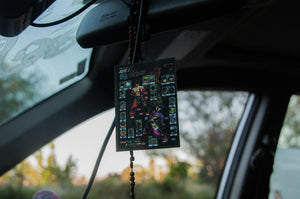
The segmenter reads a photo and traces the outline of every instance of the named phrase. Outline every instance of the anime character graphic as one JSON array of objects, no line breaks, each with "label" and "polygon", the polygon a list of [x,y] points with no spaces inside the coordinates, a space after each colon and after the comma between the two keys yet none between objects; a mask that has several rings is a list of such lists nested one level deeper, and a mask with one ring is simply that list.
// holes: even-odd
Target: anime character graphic
[{"label": "anime character graphic", "polygon": [[121,101],[120,104],[120,111],[126,111],[126,102],[125,101]]},{"label": "anime character graphic", "polygon": [[136,136],[142,136],[142,120],[140,119],[138,120],[136,120]]},{"label": "anime character graphic", "polygon": [[162,87],[162,96],[167,96],[168,94],[168,87]]},{"label": "anime character graphic", "polygon": [[136,83],[135,81],[135,86],[132,90],[131,94],[135,96],[135,98],[132,104],[130,111],[130,119],[134,119],[134,114],[138,106],[142,108],[143,109],[145,109],[147,105],[143,96],[145,90],[143,86],[142,85],[141,86],[139,81],[137,81]]},{"label": "anime character graphic", "polygon": [[170,97],[169,100],[169,106],[171,107],[175,107],[176,106],[176,102],[175,97]]},{"label": "anime character graphic", "polygon": [[162,78],[162,84],[166,84],[167,82],[167,75],[163,75]]},{"label": "anime character graphic", "polygon": [[131,89],[131,81],[126,81],[125,84],[125,88],[127,89]]},{"label": "anime character graphic", "polygon": [[154,84],[155,82],[155,76],[154,75],[150,75],[149,78],[149,82],[150,84]]},{"label": "anime character graphic", "polygon": [[126,98],[126,91],[125,90],[121,90],[120,93],[120,99],[122,99]]},{"label": "anime character graphic", "polygon": [[126,112],[121,112],[120,115],[120,119],[121,121],[125,121],[126,119]]},{"label": "anime character graphic", "polygon": [[120,136],[121,138],[125,138],[126,136],[126,130],[121,130],[120,132]]},{"label": "anime character graphic", "polygon": [[166,143],[167,142],[169,138],[168,134],[164,133],[165,129],[164,119],[164,115],[161,112],[163,105],[157,105],[155,109],[151,114],[148,121],[147,122],[143,131],[144,134],[151,132],[159,139],[164,143]]},{"label": "anime character graphic", "polygon": [[174,75],[169,75],[168,81],[171,83],[174,83]]},{"label": "anime character graphic", "polygon": [[148,85],[149,83],[149,76],[144,76],[143,79],[143,85]]},{"label": "anime character graphic", "polygon": [[134,130],[135,129],[132,128],[128,129],[128,138],[134,138]]}]

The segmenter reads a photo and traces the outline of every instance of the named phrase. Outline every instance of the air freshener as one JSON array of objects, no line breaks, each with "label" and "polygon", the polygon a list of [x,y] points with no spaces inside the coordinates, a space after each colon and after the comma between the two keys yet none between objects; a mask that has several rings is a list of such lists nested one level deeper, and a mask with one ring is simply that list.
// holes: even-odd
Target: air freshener
[{"label": "air freshener", "polygon": [[157,61],[123,65],[115,67],[115,101],[116,123],[116,145],[117,151],[122,151],[179,147],[180,145],[178,126],[177,92],[175,61],[174,57]]}]

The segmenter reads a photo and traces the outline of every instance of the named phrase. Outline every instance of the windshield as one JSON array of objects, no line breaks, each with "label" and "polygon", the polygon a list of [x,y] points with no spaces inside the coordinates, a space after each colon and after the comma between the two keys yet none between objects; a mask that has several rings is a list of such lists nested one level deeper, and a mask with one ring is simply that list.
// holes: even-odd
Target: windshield
[{"label": "windshield", "polygon": [[[149,150],[140,150],[134,151],[134,166],[136,189],[135,188],[136,198],[149,199],[214,199],[221,175],[226,162],[226,157],[247,100],[248,94],[243,92],[197,91],[178,91],[178,100],[179,131],[181,138],[181,147],[169,149]],[[90,177],[99,150],[114,117],[115,110],[111,109],[92,118],[71,129],[36,152],[13,169],[0,177],[0,193],[1,199],[5,199],[14,194],[24,198],[31,198],[37,190],[46,189],[54,190],[62,199],[71,199],[78,198],[82,195]],[[130,187],[129,183],[130,171],[129,151],[121,152],[116,152],[116,137],[115,133],[109,141],[101,162],[98,173],[88,198],[93,199],[105,198],[124,199],[129,198]],[[149,131],[146,136],[153,133]]]},{"label": "windshield", "polygon": [[[38,28],[30,26],[22,32],[19,36],[13,37],[6,37],[0,36],[0,125],[11,119],[31,107],[68,86],[82,79],[88,73],[88,67],[92,49],[83,49],[76,43],[76,31],[82,18],[89,9],[80,15],[64,23],[55,26],[43,28]],[[83,6],[85,2],[84,0],[58,0],[53,3],[34,23],[45,23],[54,21],[67,16]]]}]

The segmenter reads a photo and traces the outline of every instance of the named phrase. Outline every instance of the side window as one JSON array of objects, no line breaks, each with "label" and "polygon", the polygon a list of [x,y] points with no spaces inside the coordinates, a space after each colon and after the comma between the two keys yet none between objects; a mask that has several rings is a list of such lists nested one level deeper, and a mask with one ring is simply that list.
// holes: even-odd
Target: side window
[{"label": "side window", "polygon": [[281,131],[279,140],[275,156],[273,167],[273,172],[271,176],[270,183],[270,190],[269,199],[294,199],[299,198],[300,192],[299,188],[300,180],[300,121],[299,123],[300,115],[300,96],[292,96],[289,104],[284,123]]},{"label": "side window", "polygon": [[[136,198],[169,198],[184,199],[191,198],[210,199],[214,198],[221,175],[234,134],[248,97],[248,93],[236,92],[196,91],[179,91],[178,96],[179,124],[179,131],[181,138],[181,147],[172,149],[134,151],[135,160],[134,165],[136,186],[135,190]],[[87,182],[101,144],[105,136],[114,115],[114,110],[110,110],[76,127],[58,138],[44,148],[40,150],[0,178],[0,197],[6,195],[10,198],[30,198],[38,189],[49,189],[53,190],[64,199],[80,197]],[[96,180],[88,198],[129,198],[129,152],[115,152],[115,135],[113,135],[104,154]]]}]

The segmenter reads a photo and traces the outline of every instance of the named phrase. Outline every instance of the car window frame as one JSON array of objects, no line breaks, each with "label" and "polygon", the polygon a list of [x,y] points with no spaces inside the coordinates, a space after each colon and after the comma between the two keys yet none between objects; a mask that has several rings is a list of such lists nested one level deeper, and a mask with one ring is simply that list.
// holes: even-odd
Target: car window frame
[{"label": "car window frame", "polygon": [[[276,148],[280,132],[291,93],[288,91],[285,92],[275,92],[254,93],[254,102],[252,105],[250,110],[253,114],[248,114],[247,121],[248,125],[244,125],[242,134],[241,139],[237,140],[239,146],[231,151],[229,152],[234,154],[234,159],[226,162],[226,167],[229,167],[229,172],[223,173],[221,181],[226,186],[220,185],[216,199],[241,198],[245,199],[256,198],[268,198],[269,190],[268,184],[262,189],[256,186],[255,181],[260,177],[259,181],[268,182],[270,178],[274,157],[270,158],[267,162],[257,156],[257,151],[269,149],[272,155]],[[256,171],[259,171],[260,167],[257,168],[257,164],[263,162],[268,171],[261,175]],[[272,119],[276,121],[273,129],[272,127]]]}]

